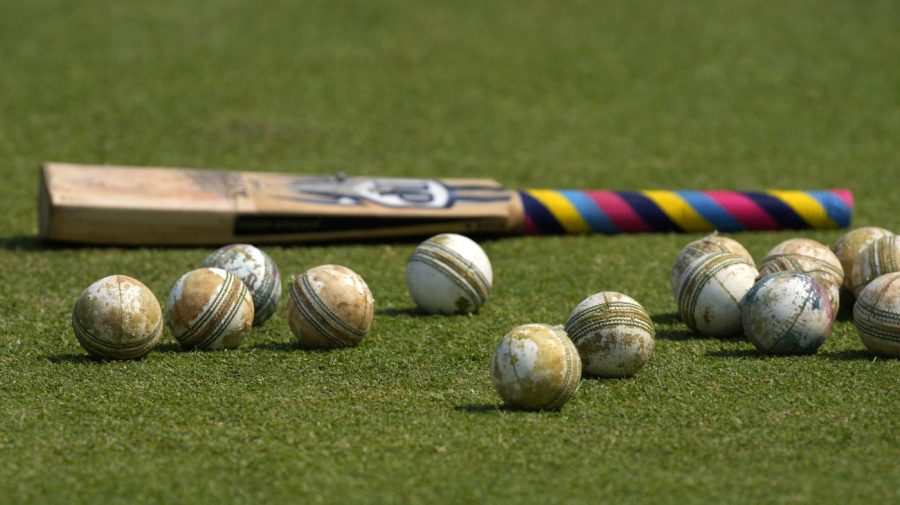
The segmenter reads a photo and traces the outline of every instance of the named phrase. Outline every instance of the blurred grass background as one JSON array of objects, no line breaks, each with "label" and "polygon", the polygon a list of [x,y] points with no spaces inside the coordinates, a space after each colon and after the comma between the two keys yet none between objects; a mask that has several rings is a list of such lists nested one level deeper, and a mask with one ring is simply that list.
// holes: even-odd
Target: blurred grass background
[{"label": "blurred grass background", "polygon": [[[0,465],[0,501],[11,503],[336,502],[427,503],[437,502],[886,503],[900,499],[898,361],[870,358],[845,316],[816,357],[760,359],[746,342],[699,338],[678,321],[667,283],[671,262],[692,235],[590,236],[496,239],[483,243],[496,269],[492,301],[475,317],[427,317],[416,314],[405,290],[404,267],[414,243],[266,248],[287,276],[322,263],[343,263],[365,276],[379,307],[372,332],[359,348],[321,353],[296,350],[282,310],[234,352],[181,353],[170,338],[141,362],[101,363],[86,359],[68,327],[71,306],[82,289],[105,274],[121,273],[140,278],[164,301],[174,280],[200,263],[210,250],[47,247],[35,238],[38,164],[49,161],[404,176],[493,177],[513,187],[729,189],[850,187],[857,198],[855,225],[879,225],[899,232],[900,4],[891,1],[783,2],[415,2],[390,0],[379,2],[124,2],[0,1]],[[653,360],[631,380],[589,380],[559,414],[500,411],[487,369],[493,348],[508,328],[527,321],[560,323],[582,297],[600,290],[623,291],[643,303],[657,321],[658,339]],[[776,243],[799,234],[832,244],[839,231],[737,234],[758,260]]]}]

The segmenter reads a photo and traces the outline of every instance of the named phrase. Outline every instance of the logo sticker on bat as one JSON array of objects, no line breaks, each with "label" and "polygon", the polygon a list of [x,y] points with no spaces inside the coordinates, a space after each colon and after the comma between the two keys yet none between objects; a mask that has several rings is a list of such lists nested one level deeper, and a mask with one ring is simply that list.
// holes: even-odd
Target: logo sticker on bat
[{"label": "logo sticker on bat", "polygon": [[[512,196],[500,185],[473,184],[467,185],[449,185],[433,179],[383,178],[362,178],[346,177],[339,174],[331,177],[306,177],[293,179],[284,189],[288,189],[290,194],[272,195],[281,199],[319,204],[351,207],[364,205],[368,202],[380,206],[394,208],[415,208],[432,209],[449,208],[457,203],[468,202],[491,202],[508,201]],[[272,189],[267,186],[260,189]]]}]

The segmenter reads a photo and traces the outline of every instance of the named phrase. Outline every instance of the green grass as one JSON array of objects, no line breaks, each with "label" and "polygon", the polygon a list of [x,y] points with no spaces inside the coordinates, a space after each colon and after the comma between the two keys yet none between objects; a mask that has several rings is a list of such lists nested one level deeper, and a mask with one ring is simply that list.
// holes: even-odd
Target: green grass
[{"label": "green grass", "polygon": [[[47,247],[35,239],[37,170],[41,160],[329,173],[494,177],[512,186],[596,188],[852,188],[858,201],[855,224],[900,229],[898,181],[900,122],[900,34],[897,2],[371,2],[0,2],[0,402],[0,501],[10,503],[520,502],[635,503],[887,503],[900,499],[899,361],[870,358],[846,318],[815,357],[760,358],[746,342],[699,338],[678,321],[668,286],[669,268],[680,247],[697,236],[675,235],[503,238],[483,244],[494,263],[496,286],[488,306],[471,318],[417,316],[405,291],[404,267],[414,243],[266,248],[287,275],[328,262],[345,264],[365,276],[379,308],[372,331],[359,348],[329,352],[301,352],[293,344],[282,309],[235,352],[179,352],[171,337],[141,362],[107,363],[88,360],[71,333],[69,314],[76,297],[91,282],[112,272],[136,276],[164,300],[178,275],[200,263],[210,250]],[[525,321],[561,323],[580,298],[599,290],[621,290],[644,304],[657,322],[658,338],[652,361],[631,380],[588,380],[559,414],[501,411],[487,372],[492,349],[509,328]],[[737,235],[756,257],[796,232]],[[839,232],[801,233],[830,244]]]}]

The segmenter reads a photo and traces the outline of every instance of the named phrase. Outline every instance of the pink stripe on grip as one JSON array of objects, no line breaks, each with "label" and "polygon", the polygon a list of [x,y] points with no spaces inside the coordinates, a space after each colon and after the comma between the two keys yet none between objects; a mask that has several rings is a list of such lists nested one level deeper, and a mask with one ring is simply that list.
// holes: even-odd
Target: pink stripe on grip
[{"label": "pink stripe on grip", "polygon": [[634,210],[623,198],[614,192],[608,191],[584,191],[598,206],[606,215],[613,224],[622,232],[649,232],[654,231]]},{"label": "pink stripe on grip", "polygon": [[754,230],[776,230],[781,228],[780,224],[770,216],[751,199],[737,192],[723,191],[706,191],[705,194],[711,198],[748,229]]}]

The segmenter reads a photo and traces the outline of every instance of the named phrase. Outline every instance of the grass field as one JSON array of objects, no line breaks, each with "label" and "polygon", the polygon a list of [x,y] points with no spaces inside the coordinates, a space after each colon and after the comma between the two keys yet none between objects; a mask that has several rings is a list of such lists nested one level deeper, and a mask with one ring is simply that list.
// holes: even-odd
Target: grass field
[{"label": "grass field", "polygon": [[[156,2],[0,1],[0,503],[502,503],[887,503],[900,501],[900,361],[870,358],[845,313],[818,355],[761,359],[747,342],[700,338],[680,323],[668,288],[669,270],[678,250],[697,235],[584,236],[493,239],[483,244],[495,267],[495,289],[489,303],[474,317],[427,317],[414,312],[403,277],[414,242],[266,248],[287,275],[324,263],[342,263],[364,275],[378,306],[372,332],[358,349],[309,353],[295,348],[283,308],[235,352],[180,352],[170,336],[143,361],[106,363],[88,359],[70,331],[70,309],[81,290],[104,274],[121,273],[142,279],[163,302],[173,281],[204,259],[211,249],[124,249],[47,246],[36,239],[37,169],[42,160],[354,174],[494,177],[513,187],[635,188],[852,188],[857,198],[855,225],[878,225],[900,232],[900,64],[900,4],[894,1],[500,2],[190,2],[167,0]],[[631,380],[588,380],[559,414],[502,411],[487,370],[494,346],[508,329],[523,322],[560,323],[582,297],[602,289],[626,292],[650,310],[658,330],[655,353],[646,367]],[[756,257],[797,232],[736,235]],[[830,245],[839,231],[802,232]]]}]

